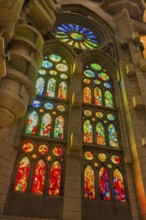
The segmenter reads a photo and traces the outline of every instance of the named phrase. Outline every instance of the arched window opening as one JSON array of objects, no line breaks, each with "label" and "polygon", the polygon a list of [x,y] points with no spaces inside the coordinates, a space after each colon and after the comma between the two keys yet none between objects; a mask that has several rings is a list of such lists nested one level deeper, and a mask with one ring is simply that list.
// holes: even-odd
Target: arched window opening
[{"label": "arched window opening", "polygon": [[89,87],[85,87],[83,93],[83,97],[84,103],[91,104],[92,100],[91,102],[91,91]]},{"label": "arched window opening", "polygon": [[114,195],[115,201],[120,202],[126,202],[125,189],[124,184],[123,177],[121,173],[118,169],[115,169],[113,173],[113,179],[114,191]]},{"label": "arched window opening", "polygon": [[46,96],[51,97],[55,97],[56,84],[56,80],[53,78],[49,79],[49,80],[47,85]]},{"label": "arched window opening", "polygon": [[102,106],[102,96],[101,89],[99,87],[95,87],[94,92],[94,104],[97,105]]},{"label": "arched window opening", "polygon": [[42,136],[46,136],[50,137],[51,126],[51,122],[52,120],[50,114],[45,114],[42,119],[40,131],[40,135]]},{"label": "arched window opening", "polygon": [[26,132],[25,130],[26,134],[34,134],[32,135],[36,134],[37,130],[38,120],[38,115],[36,111],[32,111],[29,115],[27,120],[26,123]]},{"label": "arched window opening", "polygon": [[35,167],[35,169],[33,179],[32,189],[32,193],[37,194],[43,194],[45,181],[46,165],[44,161],[42,159],[38,161]]},{"label": "arched window opening", "polygon": [[106,91],[105,94],[105,105],[106,107],[110,107],[113,108],[114,107],[113,102],[113,97],[110,91]]},{"label": "arched window opening", "polygon": [[36,82],[36,94],[39,95],[43,95],[45,82],[43,78],[41,77],[39,77]]},{"label": "arched window opening", "polygon": [[49,188],[48,193],[49,195],[58,196],[60,195],[61,187],[61,177],[62,169],[60,163],[57,161],[56,161],[52,164],[50,172]]},{"label": "arched window opening", "polygon": [[96,134],[97,144],[105,145],[106,143],[105,135],[105,131],[104,127],[102,123],[98,122],[96,126]]},{"label": "arched window opening", "polygon": [[62,116],[58,116],[55,120],[54,136],[56,138],[63,139],[64,137],[64,118]]},{"label": "arched window opening", "polygon": [[88,120],[87,119],[84,123],[84,142],[88,143],[92,143],[93,141],[93,130],[91,122]]},{"label": "arched window opening", "polygon": [[14,189],[14,191],[25,192],[26,192],[28,179],[29,175],[30,167],[30,162],[28,158],[26,157],[24,157],[20,162],[18,167],[16,179]]},{"label": "arched window opening", "polygon": [[59,85],[58,96],[59,99],[66,100],[67,90],[67,86],[65,82],[61,82]]},{"label": "arched window opening", "polygon": [[99,179],[100,195],[100,199],[103,200],[110,200],[110,187],[109,178],[109,174],[106,168],[105,167],[101,167],[99,171]]},{"label": "arched window opening", "polygon": [[112,124],[110,124],[108,128],[109,136],[109,145],[115,147],[119,147],[117,133],[115,126]]},{"label": "arched window opening", "polygon": [[95,199],[95,179],[94,172],[91,166],[88,165],[85,170],[84,173],[84,198],[93,199]]}]

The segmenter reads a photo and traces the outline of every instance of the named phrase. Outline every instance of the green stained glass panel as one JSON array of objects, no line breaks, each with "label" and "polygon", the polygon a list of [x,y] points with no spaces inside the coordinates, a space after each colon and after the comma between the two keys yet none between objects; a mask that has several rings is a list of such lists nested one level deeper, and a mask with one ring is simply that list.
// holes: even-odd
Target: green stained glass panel
[{"label": "green stained glass panel", "polygon": [[56,54],[53,54],[49,56],[50,59],[55,62],[60,62],[61,60],[61,56],[60,56]]},{"label": "green stained glass panel", "polygon": [[49,79],[47,86],[46,95],[46,96],[51,97],[55,97],[56,81],[54,78],[53,78]]},{"label": "green stained glass panel", "polygon": [[96,71],[102,70],[100,69],[103,67],[100,67],[102,66],[96,63],[92,63],[91,66],[92,69]]},{"label": "green stained glass panel", "polygon": [[108,74],[107,74],[103,72],[99,73],[98,72],[98,76],[101,80],[105,81],[109,80],[109,78]]},{"label": "green stained glass panel", "polygon": [[43,78],[41,77],[39,77],[36,82],[36,94],[38,95],[42,95],[43,94],[45,82]]},{"label": "green stained glass panel", "polygon": [[90,121],[88,120],[87,119],[84,123],[84,142],[88,143],[92,143],[93,141],[93,129]]},{"label": "green stained glass panel", "polygon": [[107,118],[111,121],[114,121],[115,119],[115,115],[111,114],[107,114]]},{"label": "green stained glass panel", "polygon": [[102,106],[102,96],[101,89],[98,87],[97,86],[94,90],[94,104],[97,105]]},{"label": "green stained glass panel", "polygon": [[26,133],[29,134],[36,134],[37,130],[38,119],[38,115],[36,111],[34,111],[30,113],[26,122]]},{"label": "green stained glass panel", "polygon": [[51,122],[52,120],[50,114],[49,115],[48,113],[44,115],[42,119],[40,131],[40,136],[45,136],[50,137],[51,126]]},{"label": "green stained glass panel", "polygon": [[105,135],[105,130],[103,125],[101,124],[103,123],[98,122],[96,126],[96,134],[97,144],[104,145],[106,144]]},{"label": "green stained glass panel", "polygon": [[111,93],[112,92],[106,91],[105,94],[105,105],[106,107],[110,107],[113,108],[114,107],[113,104],[113,97]]},{"label": "green stained glass panel", "polygon": [[56,138],[63,139],[64,135],[64,118],[62,116],[58,116],[55,120],[54,136],[54,138]]},{"label": "green stained glass panel", "polygon": [[117,147],[119,147],[117,134],[115,126],[112,124],[110,124],[108,128],[109,138],[109,142],[110,146]]}]

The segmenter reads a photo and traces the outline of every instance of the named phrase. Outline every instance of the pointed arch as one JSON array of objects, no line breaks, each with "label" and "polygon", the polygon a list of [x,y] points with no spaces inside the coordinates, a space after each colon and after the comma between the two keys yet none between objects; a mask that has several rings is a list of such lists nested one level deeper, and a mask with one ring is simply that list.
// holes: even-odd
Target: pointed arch
[{"label": "pointed arch", "polygon": [[26,123],[26,131],[24,131],[28,134],[36,134],[37,130],[38,120],[38,113],[36,111],[32,111],[29,115],[27,120]]},{"label": "pointed arch", "polygon": [[83,130],[84,128],[84,142],[91,143],[93,142],[93,128],[91,123],[90,120],[86,120],[84,123]]},{"label": "pointed arch", "polygon": [[67,92],[67,84],[65,82],[61,82],[59,85],[58,94],[58,98],[61,99],[66,100]]},{"label": "pointed arch", "polygon": [[64,135],[64,118],[62,116],[58,116],[55,120],[54,135],[55,138],[63,139]]},{"label": "pointed arch", "polygon": [[40,136],[45,136],[50,137],[50,133],[51,129],[52,118],[51,118],[50,114],[46,113],[42,118],[41,126],[40,131]]},{"label": "pointed arch", "polygon": [[84,86],[83,95],[83,102],[89,104],[91,104],[92,100],[91,95],[91,89],[90,88],[86,86],[85,88]]},{"label": "pointed arch", "polygon": [[106,107],[110,107],[113,108],[114,106],[112,93],[109,91],[105,91],[105,95],[104,93],[105,99],[105,105]]},{"label": "pointed arch", "polygon": [[102,166],[99,171],[99,183],[100,195],[100,199],[103,200],[109,200],[111,199],[110,190],[109,175],[108,171],[107,170],[104,166]]},{"label": "pointed arch", "polygon": [[42,95],[44,91],[45,82],[43,78],[44,77],[39,77],[36,82],[36,94],[38,95]]},{"label": "pointed arch", "polygon": [[26,192],[28,179],[30,170],[30,162],[28,158],[29,157],[24,157],[20,162],[17,170],[17,174],[15,182],[14,191]]},{"label": "pointed arch", "polygon": [[117,132],[115,126],[112,124],[111,123],[108,127],[109,141],[109,145],[115,147],[119,147],[118,140]]},{"label": "pointed arch", "polygon": [[114,195],[115,201],[120,202],[126,202],[125,188],[124,183],[123,176],[119,169],[116,168],[113,173],[113,181],[114,191]]},{"label": "pointed arch", "polygon": [[47,98],[48,97],[55,97],[56,84],[56,80],[54,78],[50,78],[48,81],[46,93]]},{"label": "pointed arch", "polygon": [[57,161],[55,161],[52,165],[50,171],[50,176],[49,185],[48,194],[51,195],[56,196],[60,196],[61,190],[61,182],[62,168],[59,162]]},{"label": "pointed arch", "polygon": [[33,179],[32,189],[32,193],[37,194],[43,194],[44,188],[45,177],[46,169],[46,165],[43,159],[41,159],[36,163],[35,167]]},{"label": "pointed arch", "polygon": [[96,125],[96,136],[97,144],[105,145],[106,143],[105,133],[105,129],[102,123],[100,122],[99,121]]},{"label": "pointed arch", "polygon": [[102,106],[103,105],[102,102],[102,93],[100,88],[99,87],[95,87],[94,92],[94,103],[95,105]]},{"label": "pointed arch", "polygon": [[85,168],[84,173],[84,198],[93,199],[95,199],[95,175],[93,170],[91,166],[89,165]]}]

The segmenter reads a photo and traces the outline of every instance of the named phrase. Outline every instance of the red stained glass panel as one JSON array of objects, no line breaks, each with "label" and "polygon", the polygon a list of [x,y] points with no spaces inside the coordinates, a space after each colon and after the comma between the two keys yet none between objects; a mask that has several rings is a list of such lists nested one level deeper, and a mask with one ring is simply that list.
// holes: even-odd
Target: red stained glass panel
[{"label": "red stained glass panel", "polygon": [[61,174],[62,170],[60,165],[59,162],[55,161],[52,165],[50,172],[50,176],[49,187],[48,193],[49,195],[58,196],[60,195],[61,179]]},{"label": "red stained glass panel", "polygon": [[110,194],[109,179],[109,174],[106,169],[105,167],[101,167],[100,171],[99,172],[99,179],[100,195],[100,199],[103,200],[110,200]]},{"label": "red stained glass panel", "polygon": [[114,192],[114,196],[116,201],[119,202],[126,202],[125,189],[124,184],[123,177],[121,173],[118,169],[115,169],[113,174],[113,178]]}]

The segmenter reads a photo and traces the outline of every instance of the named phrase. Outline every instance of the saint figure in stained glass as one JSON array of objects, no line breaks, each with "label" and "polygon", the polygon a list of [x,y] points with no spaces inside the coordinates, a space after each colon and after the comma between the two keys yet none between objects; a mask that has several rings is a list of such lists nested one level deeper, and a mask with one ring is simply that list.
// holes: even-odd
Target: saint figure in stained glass
[{"label": "saint figure in stained glass", "polygon": [[18,167],[16,179],[14,189],[14,191],[26,192],[27,187],[27,183],[30,169],[30,163],[28,158],[26,157],[24,157],[20,162]]},{"label": "saint figure in stained glass", "polygon": [[93,129],[90,121],[88,120],[87,119],[84,123],[84,142],[91,143],[93,142]]},{"label": "saint figure in stained glass", "polygon": [[32,191],[32,193],[38,194],[42,194],[44,190],[45,173],[46,171],[46,165],[42,159],[38,161],[35,167],[35,170],[33,178]]},{"label": "saint figure in stained glass", "polygon": [[109,178],[109,174],[106,168],[105,167],[101,167],[101,169],[99,171],[99,181],[100,195],[100,199],[103,200],[110,200],[110,193]]},{"label": "saint figure in stained glass", "polygon": [[44,115],[42,119],[40,131],[40,135],[42,136],[46,136],[50,137],[51,126],[51,122],[52,120],[50,114],[48,114],[48,113]]},{"label": "saint figure in stained glass", "polygon": [[48,193],[49,195],[58,196],[60,195],[61,179],[61,172],[62,170],[60,165],[58,161],[56,161],[52,164],[50,172],[49,188]]},{"label": "saint figure in stained glass", "polygon": [[36,94],[38,95],[42,95],[43,94],[45,82],[43,78],[41,77],[37,79],[36,84]]},{"label": "saint figure in stained glass", "polygon": [[103,106],[102,105],[102,96],[101,89],[98,87],[97,86],[94,90],[94,101],[95,105]]},{"label": "saint figure in stained glass", "polygon": [[114,196],[116,201],[119,202],[126,202],[125,189],[124,184],[123,177],[121,173],[118,169],[115,169],[113,173],[113,178],[114,192]]},{"label": "saint figure in stained glass", "polygon": [[55,120],[54,136],[56,138],[63,139],[64,135],[64,118],[62,116],[58,116]]},{"label": "saint figure in stained glass", "polygon": [[112,92],[106,91],[105,94],[105,105],[106,107],[110,107],[113,108],[114,107],[113,104],[113,97],[111,93]]},{"label": "saint figure in stained glass", "polygon": [[97,144],[105,145],[106,144],[105,137],[105,130],[103,125],[101,124],[103,123],[98,122],[96,126],[96,134]]},{"label": "saint figure in stained glass", "polygon": [[94,172],[91,166],[88,165],[85,170],[84,173],[84,198],[93,199],[95,199],[95,181]]},{"label": "saint figure in stained glass", "polygon": [[30,113],[26,122],[26,133],[29,134],[36,134],[37,130],[38,119],[38,115],[36,111],[34,111]]}]

